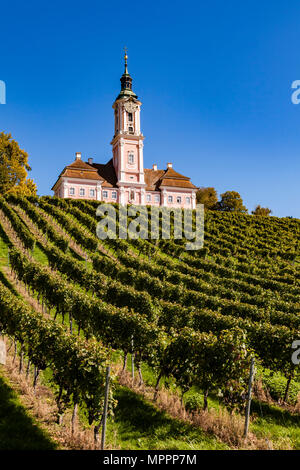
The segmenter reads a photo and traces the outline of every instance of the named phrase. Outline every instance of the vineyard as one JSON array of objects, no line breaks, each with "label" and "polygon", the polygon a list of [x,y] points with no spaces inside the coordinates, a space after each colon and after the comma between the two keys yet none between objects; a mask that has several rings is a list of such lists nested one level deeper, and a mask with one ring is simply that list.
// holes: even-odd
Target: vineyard
[{"label": "vineyard", "polygon": [[[0,236],[5,257],[0,274],[0,329],[14,353],[19,369],[32,378],[34,388],[44,370],[49,372],[57,406],[58,423],[68,408],[72,410],[72,433],[79,409],[93,428],[96,445],[103,422],[107,368],[121,361],[118,373],[111,376],[107,414],[112,418],[117,405],[116,391],[119,377],[126,373],[131,358],[131,372],[139,386],[146,381],[144,371],[153,378],[153,398],[155,402],[162,387],[175,389],[188,410],[208,413],[209,399],[213,399],[230,414],[244,415],[251,360],[255,358],[257,373],[254,385],[255,398],[260,407],[263,403],[262,394],[268,394],[271,401],[290,414],[299,427],[300,393],[299,367],[292,362],[292,343],[300,339],[300,221],[296,219],[252,216],[241,214],[209,211],[205,213],[204,247],[191,252],[185,249],[186,239],[166,238],[160,226],[160,239],[152,240],[146,232],[136,239],[126,239],[119,223],[119,205],[112,204],[117,213],[116,224],[120,238],[100,240],[97,235],[97,225],[100,219],[95,213],[100,202],[43,197],[23,198],[11,195],[0,199]],[[283,388],[279,393],[271,378],[277,377]],[[241,435],[238,443],[225,442],[232,447],[243,447]],[[295,447],[300,449],[300,438],[298,434]],[[27,299],[33,299],[40,308],[36,308]]]}]

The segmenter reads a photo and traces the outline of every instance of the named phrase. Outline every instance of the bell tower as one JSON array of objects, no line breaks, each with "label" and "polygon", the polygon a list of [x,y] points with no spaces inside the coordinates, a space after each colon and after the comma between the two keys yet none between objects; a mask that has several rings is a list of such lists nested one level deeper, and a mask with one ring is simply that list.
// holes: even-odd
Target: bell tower
[{"label": "bell tower", "polygon": [[113,162],[117,177],[117,184],[120,189],[120,204],[130,203],[145,204],[145,190],[143,158],[143,142],[144,138],[140,128],[140,115],[141,103],[132,89],[132,79],[128,71],[127,61],[128,59],[126,47],[125,49],[124,61],[125,63],[124,72],[120,79],[121,83],[121,90],[112,106],[114,110],[114,135],[111,142],[113,154]]}]

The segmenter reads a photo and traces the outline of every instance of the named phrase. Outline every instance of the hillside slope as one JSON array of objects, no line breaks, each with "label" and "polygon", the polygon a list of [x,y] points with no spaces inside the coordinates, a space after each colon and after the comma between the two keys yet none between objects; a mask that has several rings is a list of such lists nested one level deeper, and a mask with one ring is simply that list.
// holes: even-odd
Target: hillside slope
[{"label": "hillside slope", "polygon": [[[2,238],[6,246],[10,247],[9,262],[13,271],[43,303],[48,313],[56,318],[68,319],[68,328],[73,335],[75,331],[89,338],[92,334],[105,348],[123,351],[125,361],[128,353],[134,352],[137,369],[140,373],[141,364],[148,364],[156,376],[158,388],[161,377],[165,378],[185,392],[195,386],[203,395],[205,407],[208,395],[219,393],[219,401],[229,407],[243,407],[251,357],[255,354],[260,370],[280,374],[286,381],[286,388],[280,398],[294,407],[297,399],[292,391],[298,384],[299,369],[291,362],[292,342],[300,338],[300,221],[296,219],[267,218],[236,214],[209,212],[205,214],[205,241],[203,250],[185,251],[186,240],[151,240],[99,239],[96,235],[96,208],[100,204],[92,201],[66,200],[47,197],[22,199],[10,196],[7,200],[0,199],[0,218]],[[119,206],[115,204],[117,219],[118,224]]]}]

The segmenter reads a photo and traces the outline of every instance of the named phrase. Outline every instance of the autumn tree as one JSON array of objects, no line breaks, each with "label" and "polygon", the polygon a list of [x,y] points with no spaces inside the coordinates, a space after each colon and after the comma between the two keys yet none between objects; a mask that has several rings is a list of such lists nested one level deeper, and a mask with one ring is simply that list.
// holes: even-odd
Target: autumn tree
[{"label": "autumn tree", "polygon": [[205,209],[209,209],[212,210],[215,208],[218,201],[216,189],[212,187],[203,187],[198,189],[196,196],[198,205],[199,204],[203,204]]},{"label": "autumn tree", "polygon": [[253,215],[260,216],[265,216],[263,217],[269,216],[272,212],[272,210],[268,208],[264,208],[259,205],[258,204],[252,213]]},{"label": "autumn tree", "polygon": [[243,205],[243,201],[239,193],[235,191],[226,191],[225,193],[221,194],[221,199],[217,204],[216,209],[220,211],[235,212],[244,213],[248,213],[248,212],[247,208]]},{"label": "autumn tree", "polygon": [[36,186],[33,180],[27,177],[27,172],[31,170],[31,169],[28,163],[28,155],[24,150],[20,149],[19,144],[14,140],[12,138],[11,134],[2,132],[0,134],[0,196],[9,193],[15,193],[27,196],[36,194]]}]

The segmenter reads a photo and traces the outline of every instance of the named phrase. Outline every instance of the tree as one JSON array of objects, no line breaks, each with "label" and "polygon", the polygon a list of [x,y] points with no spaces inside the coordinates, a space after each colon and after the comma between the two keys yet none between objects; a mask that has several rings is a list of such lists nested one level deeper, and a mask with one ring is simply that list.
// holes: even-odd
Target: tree
[{"label": "tree", "polygon": [[235,212],[244,213],[248,213],[248,212],[247,208],[243,205],[243,201],[239,193],[235,191],[228,191],[222,194],[221,195],[221,199],[217,204],[216,209],[220,211]]},{"label": "tree", "polygon": [[203,204],[205,209],[209,209],[212,210],[214,209],[218,201],[216,189],[212,187],[203,187],[198,190],[196,195],[197,201],[197,203],[202,204]]},{"label": "tree", "polygon": [[27,172],[31,170],[31,169],[28,163],[28,155],[25,151],[20,149],[19,144],[14,140],[12,138],[11,134],[2,132],[0,134],[0,194],[3,195],[9,193],[16,193],[27,196],[36,194],[36,185],[32,179],[27,178]]},{"label": "tree", "polygon": [[252,210],[252,214],[258,216],[265,216],[263,217],[269,216],[272,212],[272,210],[268,208],[264,208],[259,205],[258,204],[253,212]]}]

